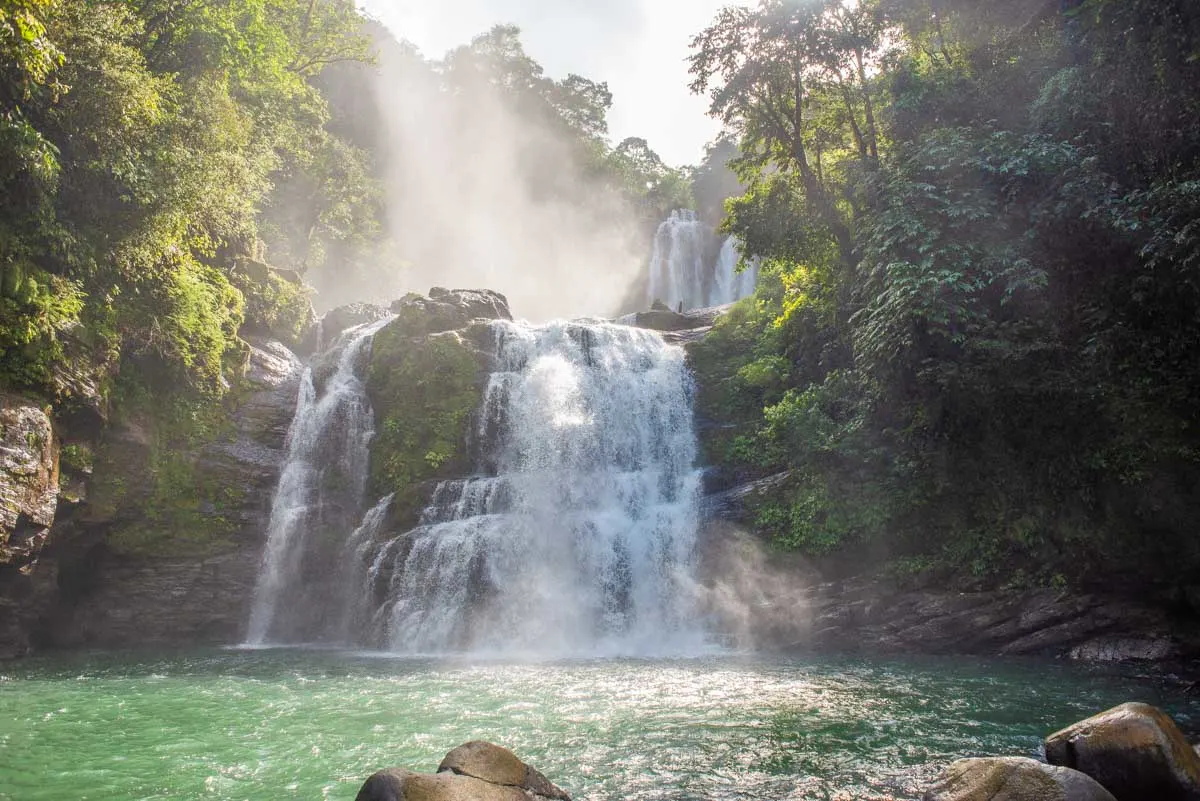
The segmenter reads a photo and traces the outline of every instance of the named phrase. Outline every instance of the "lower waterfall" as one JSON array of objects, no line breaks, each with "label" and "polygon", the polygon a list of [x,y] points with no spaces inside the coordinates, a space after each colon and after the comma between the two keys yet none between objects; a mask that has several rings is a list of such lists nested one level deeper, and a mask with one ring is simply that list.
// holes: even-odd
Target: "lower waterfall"
[{"label": "lower waterfall", "polygon": [[474,433],[478,475],[440,483],[416,528],[381,544],[365,564],[365,580],[380,600],[369,639],[391,651],[416,653],[455,650],[536,653],[651,652],[697,644],[700,636],[688,599],[700,486],[692,412],[692,386],[681,349],[665,345],[656,333],[609,324],[561,322],[538,327],[508,322],[494,322],[495,359]]},{"label": "lower waterfall", "polygon": [[334,634],[327,621],[337,607],[337,602],[318,590],[323,584],[306,578],[326,571],[322,559],[331,538],[344,538],[345,529],[359,514],[368,468],[367,447],[374,433],[373,413],[359,374],[362,358],[375,332],[387,321],[383,320],[348,330],[304,372],[294,417],[288,436],[288,453],[272,503],[266,546],[255,589],[246,642],[255,646],[270,642],[300,642],[325,639]]},{"label": "lower waterfall", "polygon": [[393,497],[365,498],[373,420],[364,382],[372,337],[384,321],[348,331],[306,373],[290,435],[289,453],[274,500],[268,537],[249,627],[248,643],[327,643],[413,654],[456,652],[551,655],[676,653],[703,645],[704,636],[692,603],[692,568],[699,512],[700,478],[692,406],[693,385],[681,348],[666,344],[656,332],[601,322],[556,322],[540,326],[496,320],[480,330],[488,371],[466,444],[471,455],[470,474],[436,483],[414,529],[398,532],[388,516]]}]

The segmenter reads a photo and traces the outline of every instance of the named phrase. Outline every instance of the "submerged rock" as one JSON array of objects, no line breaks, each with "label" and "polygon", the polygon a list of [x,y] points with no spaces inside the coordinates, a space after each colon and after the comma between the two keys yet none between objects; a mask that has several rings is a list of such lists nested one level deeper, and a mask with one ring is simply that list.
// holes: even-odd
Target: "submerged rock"
[{"label": "submerged rock", "polygon": [[1072,769],[1048,765],[1026,757],[960,759],[951,764],[935,784],[923,795],[923,801],[1116,801],[1111,793],[1089,776]]},{"label": "submerged rock", "polygon": [[1200,798],[1200,759],[1171,718],[1155,707],[1141,703],[1126,703],[1074,724],[1047,737],[1045,743],[1046,759],[1052,764],[1072,768],[1086,773],[1101,783],[1120,801],[1195,801]]},{"label": "submerged rock", "polygon": [[436,774],[424,774],[396,768],[379,771],[368,778],[356,796],[356,801],[530,801],[534,799],[554,799],[558,801],[570,801],[570,796],[506,748],[483,741],[471,741],[449,752],[442,761]]}]

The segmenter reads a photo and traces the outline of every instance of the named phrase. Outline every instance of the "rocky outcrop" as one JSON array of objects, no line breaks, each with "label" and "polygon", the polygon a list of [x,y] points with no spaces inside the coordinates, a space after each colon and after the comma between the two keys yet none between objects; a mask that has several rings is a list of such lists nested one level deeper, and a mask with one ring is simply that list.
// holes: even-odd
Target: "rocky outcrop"
[{"label": "rocky outcrop", "polygon": [[388,516],[389,530],[398,533],[412,527],[439,480],[463,475],[470,470],[467,436],[476,412],[480,406],[494,342],[487,320],[511,319],[504,296],[485,290],[448,290],[433,288],[428,298],[411,293],[392,305],[396,317],[376,333],[372,345],[365,383],[375,416],[376,436],[372,439],[369,491],[374,499],[395,492]]},{"label": "rocky outcrop", "polygon": [[449,290],[434,286],[427,297],[412,292],[391,304],[391,311],[397,318],[392,325],[406,336],[419,336],[461,329],[474,320],[512,319],[507,300],[502,294],[488,290]]},{"label": "rocky outcrop", "polygon": [[672,344],[685,345],[701,340],[711,329],[719,316],[729,309],[728,305],[684,311],[674,311],[657,302],[650,310],[631,314],[617,321],[638,327],[662,332],[664,340]]},{"label": "rocky outcrop", "polygon": [[570,796],[535,769],[527,765],[508,749],[482,741],[472,741],[453,750],[443,759],[436,774],[424,774],[401,769],[382,770],[369,777],[356,796],[356,801],[537,801],[541,799],[557,801],[570,801]]},{"label": "rocky outcrop", "polygon": [[1045,743],[1046,758],[1050,763],[1083,771],[1101,783],[1120,801],[1197,801],[1200,797],[1200,759],[1171,718],[1158,709],[1143,703],[1126,703],[1074,724],[1047,737]]},{"label": "rocky outcrop", "polygon": [[26,568],[36,559],[44,544],[54,520],[58,503],[58,447],[52,422],[45,409],[16,397],[0,396],[0,566]]},{"label": "rocky outcrop", "polygon": [[952,763],[923,797],[923,801],[1115,801],[1112,795],[1101,785],[1085,774],[1068,768],[1051,766],[1025,757],[999,757],[963,759]]},{"label": "rocky outcrop", "polygon": [[334,308],[321,318],[319,326],[321,345],[326,346],[343,332],[351,328],[383,319],[389,315],[389,310],[373,304],[363,303],[353,303]]}]

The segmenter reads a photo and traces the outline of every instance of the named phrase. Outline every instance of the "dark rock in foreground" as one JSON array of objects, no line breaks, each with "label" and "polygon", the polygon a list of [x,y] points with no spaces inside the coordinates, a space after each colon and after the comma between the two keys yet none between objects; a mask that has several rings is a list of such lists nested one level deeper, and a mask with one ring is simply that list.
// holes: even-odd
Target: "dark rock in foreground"
[{"label": "dark rock in foreground", "polygon": [[1157,708],[1141,703],[1126,703],[1079,722],[1049,736],[1044,743],[1049,763],[1083,771],[1101,783],[1120,801],[1194,801],[1200,798],[1200,759],[1171,718]]},{"label": "dark rock in foreground", "polygon": [[1092,778],[1076,770],[1048,765],[1026,757],[964,758],[951,764],[935,784],[923,795],[923,801],[1115,801],[1112,794]]},{"label": "dark rock in foreground", "polygon": [[556,801],[570,801],[569,795],[506,748],[483,741],[471,741],[449,752],[439,765],[437,774],[423,774],[401,769],[382,770],[369,777],[356,796],[356,801],[528,801],[539,799],[552,799]]}]

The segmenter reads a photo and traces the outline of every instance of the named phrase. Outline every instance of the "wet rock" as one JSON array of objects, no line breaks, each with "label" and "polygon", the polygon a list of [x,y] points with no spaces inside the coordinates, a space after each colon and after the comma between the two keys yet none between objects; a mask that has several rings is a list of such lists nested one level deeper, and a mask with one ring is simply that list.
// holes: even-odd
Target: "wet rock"
[{"label": "wet rock", "polygon": [[558,801],[570,801],[569,795],[551,783],[539,772],[524,763],[509,750],[497,745],[481,741],[471,741],[449,752],[440,765],[436,774],[424,774],[401,769],[382,770],[369,777],[356,796],[356,801],[530,801],[536,799],[554,799]]},{"label": "wet rock", "polygon": [[1052,764],[1072,768],[1086,773],[1101,783],[1120,801],[1195,801],[1200,798],[1200,759],[1171,718],[1153,706],[1140,703],[1126,703],[1079,722],[1047,737],[1045,743],[1046,758]]},{"label": "wet rock", "polygon": [[438,773],[450,772],[483,780],[495,784],[517,786],[543,797],[569,801],[569,795],[553,784],[540,772],[524,763],[511,750],[485,741],[471,741],[456,748],[447,754],[438,767]]},{"label": "wet rock", "polygon": [[58,449],[51,420],[43,409],[28,401],[14,397],[0,396],[0,565],[26,566],[37,558],[54,521],[58,500]]},{"label": "wet rock", "polygon": [[962,759],[952,763],[923,797],[924,801],[1115,801],[1111,793],[1089,776],[1068,768],[1052,766],[1024,757]]},{"label": "wet rock", "polygon": [[394,324],[406,336],[420,336],[464,328],[474,320],[512,319],[507,300],[502,294],[488,290],[452,290],[436,287],[431,289],[428,298],[413,292],[392,303],[390,311],[398,317]]}]

